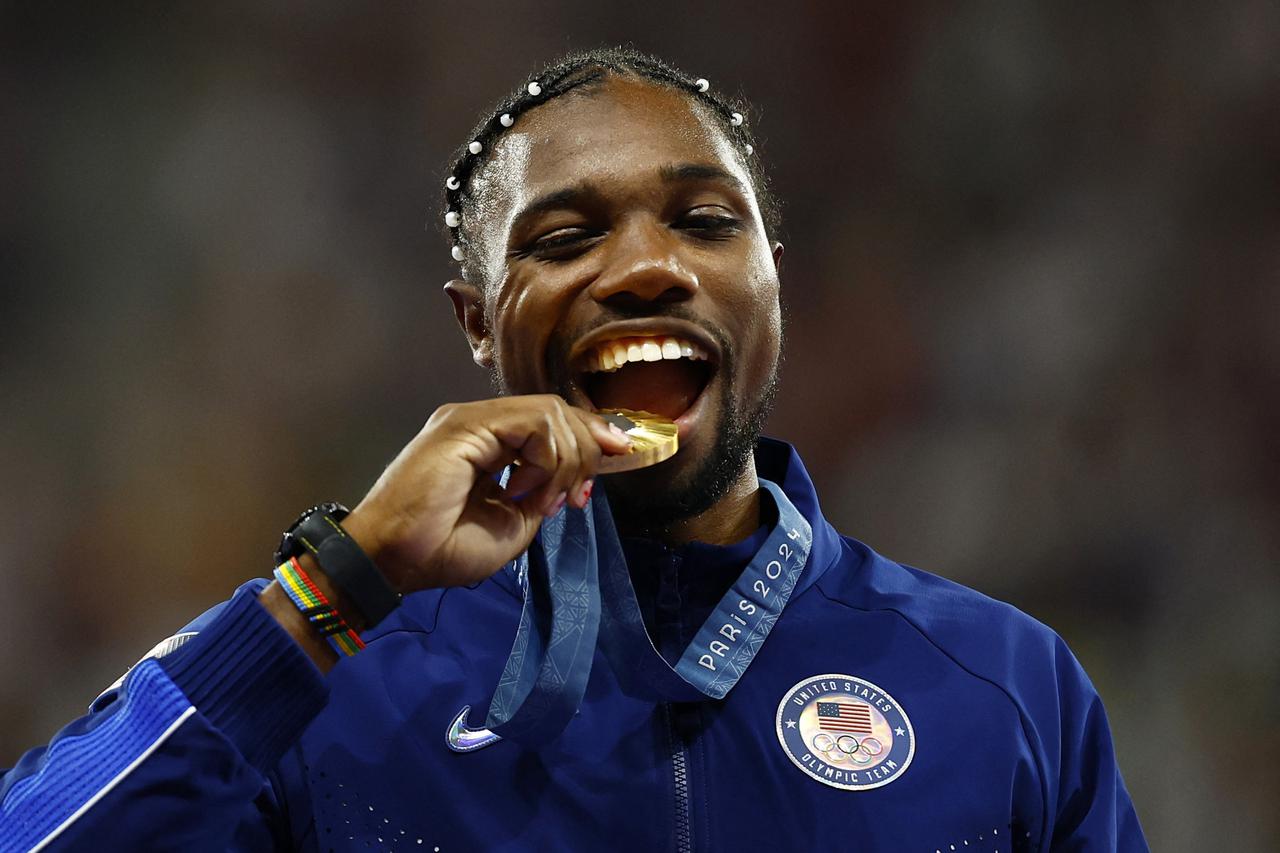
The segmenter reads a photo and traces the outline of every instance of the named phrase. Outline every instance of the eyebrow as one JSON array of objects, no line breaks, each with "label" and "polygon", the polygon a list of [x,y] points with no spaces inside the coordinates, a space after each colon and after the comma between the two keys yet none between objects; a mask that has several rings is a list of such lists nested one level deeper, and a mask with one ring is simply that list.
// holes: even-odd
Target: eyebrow
[{"label": "eyebrow", "polygon": [[745,192],[745,188],[740,180],[734,175],[721,167],[709,164],[688,163],[684,164],[663,166],[659,170],[659,176],[665,183],[673,183],[703,180],[707,180],[726,184],[738,192]]},{"label": "eyebrow", "polygon": [[520,209],[512,221],[511,231],[514,233],[525,222],[543,213],[580,206],[585,202],[598,200],[602,195],[590,182],[584,181],[572,186],[541,195]]},{"label": "eyebrow", "polygon": [[[512,220],[512,232],[516,231],[523,223],[545,212],[576,207],[602,199],[603,195],[597,186],[587,179],[574,185],[558,190],[554,190],[539,196],[521,208]],[[745,187],[739,178],[721,167],[709,164],[685,163],[660,167],[658,174],[660,180],[666,184],[699,181],[711,181],[725,184],[737,192],[746,194]]]}]

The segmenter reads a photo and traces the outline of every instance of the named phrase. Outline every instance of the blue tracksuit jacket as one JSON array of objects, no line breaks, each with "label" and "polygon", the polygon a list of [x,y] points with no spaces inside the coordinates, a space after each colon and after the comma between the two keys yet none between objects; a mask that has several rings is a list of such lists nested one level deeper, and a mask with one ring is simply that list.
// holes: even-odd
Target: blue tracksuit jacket
[{"label": "blue tracksuit jacket", "polygon": [[[255,599],[267,581],[255,581],[187,627],[162,657],[145,659],[46,746],[29,752],[0,779],[0,851],[40,849],[145,850],[390,850],[394,851],[637,850],[1096,851],[1148,849],[1117,767],[1103,705],[1077,661],[1054,632],[1006,604],[885,558],[836,532],[822,517],[809,476],[790,446],[765,439],[756,452],[760,474],[779,483],[814,528],[812,554],[789,604],[741,681],[723,701],[658,705],[623,694],[603,654],[597,653],[581,710],[557,740],[535,752],[503,740],[463,754],[450,749],[445,734],[463,706],[472,705],[469,725],[480,726],[518,622],[522,594],[507,569],[475,587],[417,592],[366,637],[368,647],[323,677]],[[644,614],[658,650],[672,660],[693,635],[764,536],[727,548],[624,542]]]}]

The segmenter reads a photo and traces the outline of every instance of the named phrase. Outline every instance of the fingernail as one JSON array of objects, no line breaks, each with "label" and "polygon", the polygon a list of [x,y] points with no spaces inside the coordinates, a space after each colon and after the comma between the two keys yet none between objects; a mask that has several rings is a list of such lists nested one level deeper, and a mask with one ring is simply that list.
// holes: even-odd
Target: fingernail
[{"label": "fingernail", "polygon": [[552,516],[559,512],[566,502],[567,498],[567,492],[561,492],[556,500],[546,512],[545,515]]},{"label": "fingernail", "polygon": [[580,501],[584,506],[591,495],[594,485],[594,479],[587,479],[584,483],[581,493]]},{"label": "fingernail", "polygon": [[608,421],[608,427],[612,434],[630,441],[630,437],[616,424]]}]

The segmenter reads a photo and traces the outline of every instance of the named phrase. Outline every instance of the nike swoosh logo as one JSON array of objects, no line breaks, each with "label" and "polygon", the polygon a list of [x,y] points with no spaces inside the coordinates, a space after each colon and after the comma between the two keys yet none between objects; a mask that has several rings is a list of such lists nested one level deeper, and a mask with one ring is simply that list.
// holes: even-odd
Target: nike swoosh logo
[{"label": "nike swoosh logo", "polygon": [[455,717],[449,726],[446,733],[446,743],[450,750],[460,753],[475,751],[501,740],[500,736],[485,728],[473,729],[467,726],[467,716],[472,707],[468,705],[463,707]]}]

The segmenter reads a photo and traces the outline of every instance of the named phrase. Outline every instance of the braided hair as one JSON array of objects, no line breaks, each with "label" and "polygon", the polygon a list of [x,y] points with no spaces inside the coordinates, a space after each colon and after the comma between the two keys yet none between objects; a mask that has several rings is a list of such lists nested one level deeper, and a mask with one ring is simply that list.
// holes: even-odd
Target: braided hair
[{"label": "braided hair", "polygon": [[491,150],[499,136],[516,122],[519,116],[561,95],[601,83],[610,75],[635,77],[686,93],[722,121],[721,129],[737,150],[745,154],[742,160],[757,199],[766,233],[773,240],[781,227],[780,210],[758,158],[751,156],[756,141],[743,117],[748,105],[715,92],[705,80],[693,77],[658,58],[624,45],[570,53],[533,74],[529,82],[500,101],[474,128],[467,143],[457,149],[445,186],[445,217],[454,259],[461,263],[463,278],[470,278],[476,262],[477,240],[467,213],[475,209],[479,189],[473,180],[485,163],[484,154]]}]

